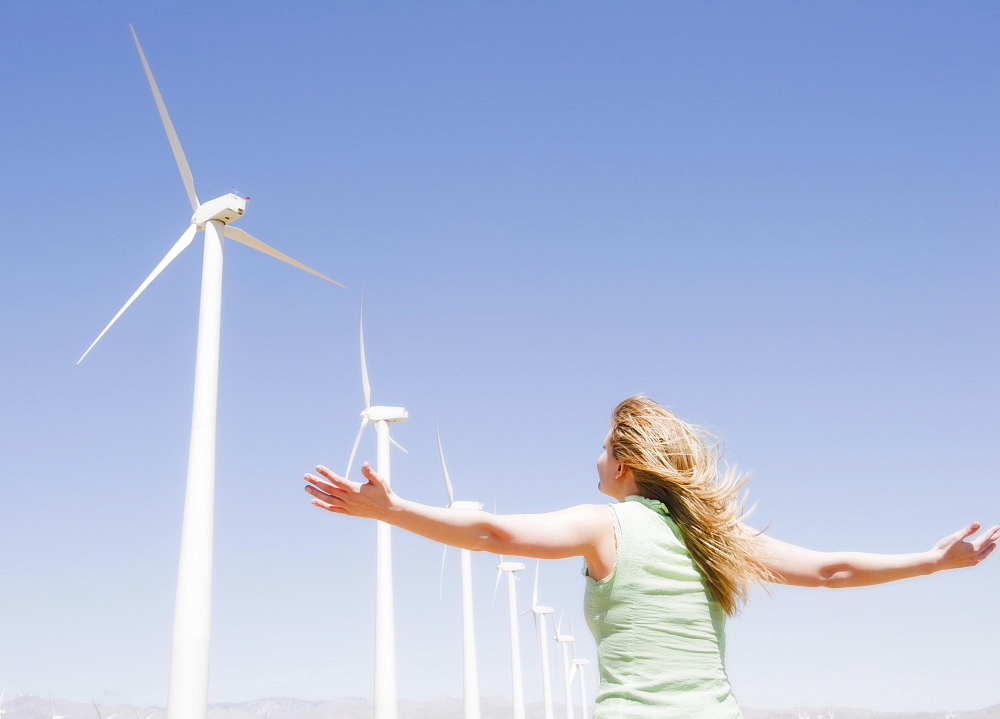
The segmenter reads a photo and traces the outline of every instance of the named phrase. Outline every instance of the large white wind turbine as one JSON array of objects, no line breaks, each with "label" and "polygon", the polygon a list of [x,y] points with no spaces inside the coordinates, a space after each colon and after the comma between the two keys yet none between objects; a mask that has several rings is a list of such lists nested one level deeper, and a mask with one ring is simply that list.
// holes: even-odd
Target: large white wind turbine
[{"label": "large white wind turbine", "polygon": [[561,633],[561,625],[563,617],[561,616],[557,624],[554,637],[556,642],[561,645],[562,651],[562,663],[564,679],[564,689],[566,704],[566,715],[567,719],[573,719],[574,715],[572,691],[572,677],[570,655],[568,644],[576,642],[571,630],[568,634]]},{"label": "large white wind turbine", "polygon": [[80,358],[79,363],[134,301],[174,258],[190,244],[199,229],[205,232],[191,434],[173,629],[168,698],[168,719],[200,719],[206,716],[209,660],[216,426],[223,245],[223,238],[228,237],[329,281],[333,281],[272,248],[245,232],[228,224],[244,213],[246,201],[231,193],[201,204],[197,199],[191,172],[164,103],[133,28],[132,35],[193,211],[188,228]]},{"label": "large white wind turbine", "polygon": [[[397,712],[395,645],[390,524],[376,521],[376,575],[374,704],[374,719],[395,719]],[[404,407],[371,406],[371,392],[365,353],[362,309],[359,325],[361,374],[364,408],[360,414],[361,424],[353,445],[344,478],[348,477],[362,436],[369,422],[375,425],[376,433],[376,470],[386,486],[390,486],[390,444],[403,448],[389,436],[389,423],[404,421],[409,415]]]},{"label": "large white wind turbine", "polygon": [[525,715],[518,624],[517,602],[516,595],[516,573],[525,569],[524,563],[506,561],[502,555],[499,558],[497,580],[498,584],[502,573],[507,575],[507,584],[510,636],[512,684],[512,715],[514,719],[524,719]]},{"label": "large white wind turbine", "polygon": [[548,638],[546,617],[554,612],[552,607],[539,605],[538,600],[538,586],[540,566],[540,560],[537,560],[531,607],[524,613],[533,615],[539,643],[542,671],[544,719],[554,719],[551,685],[550,663],[548,649]]},{"label": "large white wind turbine", "polygon": [[[471,551],[463,548],[460,552],[463,643],[463,695],[465,719],[479,719],[481,711],[479,689],[474,627],[473,596],[471,568]],[[478,501],[455,501],[453,488],[446,465],[439,430],[437,436],[441,464],[448,501],[448,508],[482,511],[484,505]]]}]

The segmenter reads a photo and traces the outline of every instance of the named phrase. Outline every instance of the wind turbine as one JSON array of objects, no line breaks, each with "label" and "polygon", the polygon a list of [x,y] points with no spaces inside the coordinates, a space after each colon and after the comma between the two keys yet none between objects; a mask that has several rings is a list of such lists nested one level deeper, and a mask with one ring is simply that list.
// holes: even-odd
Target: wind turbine
[{"label": "wind turbine", "polygon": [[232,193],[203,203],[198,202],[191,172],[162,98],[135,32],[130,24],[132,35],[193,211],[187,229],[80,358],[79,363],[134,301],[191,242],[199,229],[205,232],[191,434],[173,629],[168,700],[168,719],[200,719],[206,717],[210,641],[214,490],[223,239],[227,237],[334,283],[339,284],[274,249],[247,233],[228,224],[244,214],[246,201]]},{"label": "wind turbine", "polygon": [[567,719],[573,719],[574,715],[573,708],[571,667],[568,644],[576,642],[571,629],[569,634],[563,634],[561,631],[561,625],[563,617],[562,615],[557,624],[554,637],[556,642],[561,645],[562,651],[562,662],[564,678],[564,689],[566,704],[566,715]]},{"label": "wind turbine", "polygon": [[[376,521],[376,575],[374,704],[374,719],[395,719],[397,712],[395,646],[390,525],[381,521]],[[404,407],[371,406],[371,391],[366,361],[363,327],[363,305],[359,321],[361,378],[364,408],[360,414],[361,424],[353,445],[344,478],[348,477],[362,436],[369,422],[375,425],[376,441],[377,472],[386,486],[390,487],[390,444],[403,449],[389,434],[389,423],[404,421],[409,417]]]},{"label": "wind turbine", "polygon": [[591,663],[588,659],[576,657],[575,642],[573,643],[573,652],[572,669],[570,677],[571,683],[575,677],[579,674],[579,683],[582,719],[590,719],[589,714],[589,706],[586,689],[585,676],[583,667]]},{"label": "wind turbine", "polygon": [[[480,701],[475,643],[471,565],[471,551],[463,548],[460,552],[463,642],[463,691],[465,719],[480,719]],[[484,504],[476,501],[456,501],[445,461],[439,429],[437,435],[439,452],[449,508],[482,511]]]},{"label": "wind turbine", "polygon": [[544,719],[554,719],[549,656],[548,651],[548,637],[546,625],[546,616],[553,613],[553,607],[538,605],[538,586],[540,567],[540,558],[536,563],[536,569],[532,599],[532,606],[523,613],[533,615],[540,648],[542,671]]},{"label": "wind turbine", "polygon": [[510,631],[513,719],[524,719],[525,713],[518,627],[518,620],[516,590],[516,573],[525,569],[524,563],[505,561],[504,557],[500,554],[498,566],[497,581],[498,586],[502,574],[506,574],[507,578],[508,607]]}]

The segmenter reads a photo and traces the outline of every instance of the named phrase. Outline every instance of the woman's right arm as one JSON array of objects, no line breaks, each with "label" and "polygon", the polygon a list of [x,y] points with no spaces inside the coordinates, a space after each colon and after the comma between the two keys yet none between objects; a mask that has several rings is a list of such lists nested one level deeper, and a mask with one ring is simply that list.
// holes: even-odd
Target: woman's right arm
[{"label": "woman's right arm", "polygon": [[985,559],[995,548],[1000,535],[1000,526],[994,526],[967,542],[980,528],[979,522],[973,522],[962,529],[941,539],[929,551],[907,554],[881,554],[854,552],[819,552],[777,540],[752,530],[764,564],[773,574],[775,582],[799,586],[840,588],[874,585],[932,573],[945,569],[974,566]]},{"label": "woman's right arm", "polygon": [[350,481],[321,466],[315,469],[322,478],[306,474],[306,491],[313,497],[312,504],[333,513],[377,519],[438,542],[471,550],[547,559],[581,556],[585,558],[592,576],[599,577],[609,573],[614,564],[615,542],[613,519],[609,508],[601,505],[581,505],[550,513],[521,515],[498,515],[476,510],[464,510],[429,506],[403,499],[390,490],[366,462],[361,469],[366,482],[362,484]]}]

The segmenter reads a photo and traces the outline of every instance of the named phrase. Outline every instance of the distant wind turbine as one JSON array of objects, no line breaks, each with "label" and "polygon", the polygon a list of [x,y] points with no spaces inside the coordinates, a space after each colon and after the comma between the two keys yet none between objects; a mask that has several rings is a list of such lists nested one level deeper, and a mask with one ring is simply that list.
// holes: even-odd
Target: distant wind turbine
[{"label": "distant wind turbine", "polygon": [[0,692],[0,717],[7,713],[7,710],[3,709],[2,706],[5,694],[6,688],[4,687]]},{"label": "distant wind turbine", "polygon": [[[376,573],[374,707],[374,719],[395,719],[397,710],[395,644],[392,580],[391,540],[390,525],[380,521],[376,521]],[[348,478],[362,436],[369,422],[375,425],[376,441],[377,472],[386,486],[390,487],[390,444],[403,449],[389,434],[389,423],[404,421],[409,417],[404,407],[371,406],[371,391],[366,361],[363,326],[363,305],[359,322],[361,378],[364,408],[360,414],[361,424],[353,445],[344,477]]]},{"label": "distant wind turbine", "polygon": [[118,712],[105,718],[103,718],[96,702],[92,700],[93,705],[98,718],[99,719],[114,719],[119,716]]},{"label": "distant wind turbine", "polygon": [[173,629],[168,700],[168,719],[202,719],[206,716],[209,662],[215,461],[223,243],[223,238],[227,237],[336,284],[340,284],[294,260],[230,224],[244,213],[246,200],[231,193],[203,203],[198,202],[191,171],[135,31],[129,26],[193,211],[187,229],[80,358],[79,363],[134,301],[191,242],[198,230],[204,230],[205,234],[190,446]]},{"label": "distant wind turbine", "polygon": [[531,607],[524,614],[533,614],[540,650],[542,672],[544,719],[554,719],[551,685],[550,663],[548,649],[548,636],[546,624],[546,617],[554,612],[552,607],[539,605],[538,600],[539,575],[540,571],[540,560],[537,560]]},{"label": "distant wind turbine", "polygon": [[554,637],[556,642],[561,645],[562,653],[562,662],[564,682],[564,694],[566,702],[566,715],[567,719],[573,719],[574,715],[571,679],[571,667],[570,654],[568,644],[576,642],[571,629],[569,634],[563,634],[561,631],[561,625],[563,617],[562,615],[557,624]]},{"label": "distant wind turbine", "polygon": [[51,697],[51,692],[49,695],[50,703],[51,719],[69,719],[65,716],[56,715],[54,708],[54,703]]},{"label": "distant wind turbine", "polygon": [[506,574],[507,578],[508,607],[510,634],[513,719],[524,719],[525,712],[518,626],[518,620],[516,590],[516,573],[525,569],[524,563],[506,561],[502,555],[499,558],[497,578],[498,584],[502,574]]},{"label": "distant wind turbine", "polygon": [[[471,564],[471,551],[461,548],[460,555],[463,639],[463,695],[465,719],[479,719],[481,710],[475,642]],[[455,501],[453,488],[446,465],[439,430],[437,436],[439,453],[448,501],[448,508],[482,511],[484,505],[480,501]]]},{"label": "distant wind turbine", "polygon": [[590,719],[588,698],[586,689],[585,674],[584,667],[590,664],[588,659],[576,657],[575,652],[575,642],[574,647],[572,665],[572,669],[570,679],[571,683],[578,674],[581,705],[581,709],[582,719]]}]

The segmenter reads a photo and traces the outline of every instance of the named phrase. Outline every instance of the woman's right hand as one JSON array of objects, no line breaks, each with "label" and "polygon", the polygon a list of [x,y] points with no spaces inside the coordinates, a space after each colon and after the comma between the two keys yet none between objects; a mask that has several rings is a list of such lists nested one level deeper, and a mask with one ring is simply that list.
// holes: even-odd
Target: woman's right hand
[{"label": "woman's right hand", "polygon": [[366,461],[362,466],[361,471],[367,482],[363,483],[354,482],[340,476],[321,465],[316,467],[316,471],[322,478],[309,474],[304,474],[304,480],[310,483],[304,489],[313,497],[311,504],[331,512],[367,518],[382,519],[390,511],[394,494]]},{"label": "woman's right hand", "polygon": [[990,553],[994,551],[1000,538],[1000,525],[992,527],[970,541],[966,541],[981,528],[980,522],[973,522],[962,529],[939,540],[930,551],[934,558],[935,566],[935,571],[939,570],[974,566],[984,560]]}]

